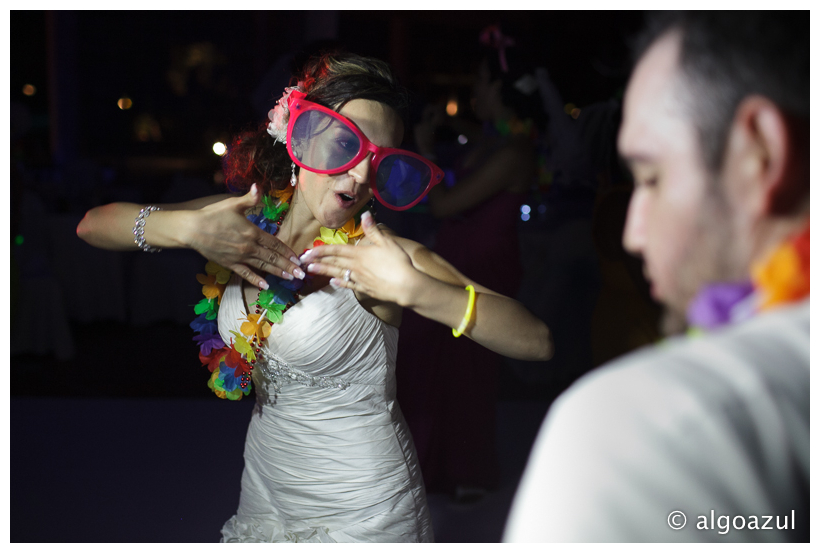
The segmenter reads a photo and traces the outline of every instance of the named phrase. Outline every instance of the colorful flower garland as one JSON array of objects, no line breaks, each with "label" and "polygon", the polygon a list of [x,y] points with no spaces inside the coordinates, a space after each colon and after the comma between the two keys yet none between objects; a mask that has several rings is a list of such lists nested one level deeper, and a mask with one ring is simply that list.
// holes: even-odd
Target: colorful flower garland
[{"label": "colorful flower garland", "polygon": [[[202,292],[205,297],[193,307],[198,316],[189,326],[198,334],[192,339],[200,345],[199,359],[212,372],[207,385],[219,398],[237,400],[250,393],[253,367],[263,344],[271,332],[272,325],[281,322],[285,311],[296,303],[296,293],[304,284],[303,279],[288,280],[271,275],[266,276],[269,290],[260,289],[257,301],[250,305],[256,306],[255,313],[249,313],[240,327],[240,332],[230,331],[234,338],[230,344],[225,344],[218,331],[217,315],[223,294],[232,272],[212,262],[208,262],[205,267],[206,274],[197,274],[197,280],[203,285]],[[274,191],[263,197],[263,209],[259,214],[247,216],[249,220],[263,230],[273,235],[277,233],[288,208],[293,189],[289,187],[283,190]],[[364,234],[361,226],[356,226],[355,217],[338,230],[320,227],[320,236],[314,240],[313,247],[324,244],[347,244],[350,239]]]},{"label": "colorful flower garland", "polygon": [[753,265],[751,280],[739,283],[718,283],[707,286],[695,297],[688,310],[688,319],[696,334],[705,330],[711,330],[732,322],[739,322],[749,318],[758,312],[766,311],[784,304],[798,301],[810,295],[810,230],[808,224],[804,230],[782,244],[764,260]]}]

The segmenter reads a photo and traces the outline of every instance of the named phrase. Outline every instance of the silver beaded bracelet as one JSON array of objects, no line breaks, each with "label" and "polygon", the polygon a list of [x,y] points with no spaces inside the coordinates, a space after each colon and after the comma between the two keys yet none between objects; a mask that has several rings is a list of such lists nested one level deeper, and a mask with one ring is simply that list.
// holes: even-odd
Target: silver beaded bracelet
[{"label": "silver beaded bracelet", "polygon": [[155,248],[146,243],[144,236],[145,221],[151,212],[160,210],[162,208],[155,206],[146,206],[141,209],[139,214],[135,219],[135,224],[133,230],[135,244],[144,251],[149,253],[153,253],[161,251],[161,248]]}]

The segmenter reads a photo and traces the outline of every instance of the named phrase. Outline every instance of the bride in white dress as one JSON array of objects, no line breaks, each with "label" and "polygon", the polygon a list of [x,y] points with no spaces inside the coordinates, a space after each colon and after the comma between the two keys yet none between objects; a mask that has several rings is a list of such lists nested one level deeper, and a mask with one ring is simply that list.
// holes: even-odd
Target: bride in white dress
[{"label": "bride in white dress", "polygon": [[[253,389],[257,400],[247,434],[238,512],[222,528],[223,541],[432,542],[431,522],[413,443],[396,400],[395,358],[402,309],[410,308],[499,353],[521,359],[546,359],[552,354],[549,330],[517,302],[482,287],[421,245],[377,227],[368,212],[361,217],[361,232],[351,220],[374,197],[391,209],[405,209],[415,204],[443,175],[435,165],[413,153],[400,149],[407,98],[385,63],[345,53],[309,61],[295,89],[288,89],[265,127],[237,138],[227,160],[229,182],[236,190],[251,189],[243,196],[215,196],[178,204],[143,207],[119,202],[90,210],[77,230],[89,244],[108,249],[190,248],[200,252],[222,272],[207,282],[214,292],[204,325],[217,323],[218,334],[207,339],[244,353],[236,372],[208,348],[201,357],[213,372],[210,384],[220,397],[240,398]],[[262,290],[282,291],[290,297],[279,304],[264,304]],[[503,252],[487,252],[489,270],[503,270]],[[246,336],[249,348],[239,347]]]},{"label": "bride in white dress", "polygon": [[[257,400],[247,437],[240,503],[237,514],[222,529],[224,541],[432,541],[432,530],[420,474],[412,441],[395,398],[395,361],[398,330],[365,310],[350,290],[328,286],[303,298],[285,313],[282,323],[273,325],[263,357],[267,365],[256,364],[253,377]],[[230,330],[237,330],[245,309],[240,292],[241,283],[236,276],[224,293],[219,313],[220,332],[227,342]]]}]

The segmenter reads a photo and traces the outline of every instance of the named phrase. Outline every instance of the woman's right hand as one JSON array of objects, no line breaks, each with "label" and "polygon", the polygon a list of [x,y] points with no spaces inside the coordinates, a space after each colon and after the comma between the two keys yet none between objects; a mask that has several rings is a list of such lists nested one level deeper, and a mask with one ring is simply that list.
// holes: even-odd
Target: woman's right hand
[{"label": "woman's right hand", "polygon": [[206,206],[191,213],[195,222],[188,240],[189,247],[197,251],[207,259],[235,272],[251,284],[267,289],[268,285],[260,274],[268,273],[288,279],[304,278],[305,274],[300,265],[298,258],[290,248],[274,236],[260,229],[246,218],[246,211],[256,206],[261,200],[261,194],[255,183],[249,192],[241,197],[229,198]]}]

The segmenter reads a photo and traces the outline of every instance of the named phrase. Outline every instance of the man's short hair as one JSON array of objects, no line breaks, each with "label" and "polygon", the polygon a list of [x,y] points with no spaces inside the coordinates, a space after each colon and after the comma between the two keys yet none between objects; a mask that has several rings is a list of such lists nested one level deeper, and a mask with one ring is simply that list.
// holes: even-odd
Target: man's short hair
[{"label": "man's short hair", "polygon": [[681,92],[700,137],[703,158],[708,169],[716,173],[721,167],[729,129],[737,107],[744,98],[753,94],[759,94],[771,100],[782,110],[808,127],[809,121],[810,24],[808,11],[741,11],[723,12],[710,11],[706,12],[666,12],[649,14],[644,32],[638,37],[633,46],[636,62],[656,39],[670,31],[681,32],[680,56],[681,82],[686,86]]}]

